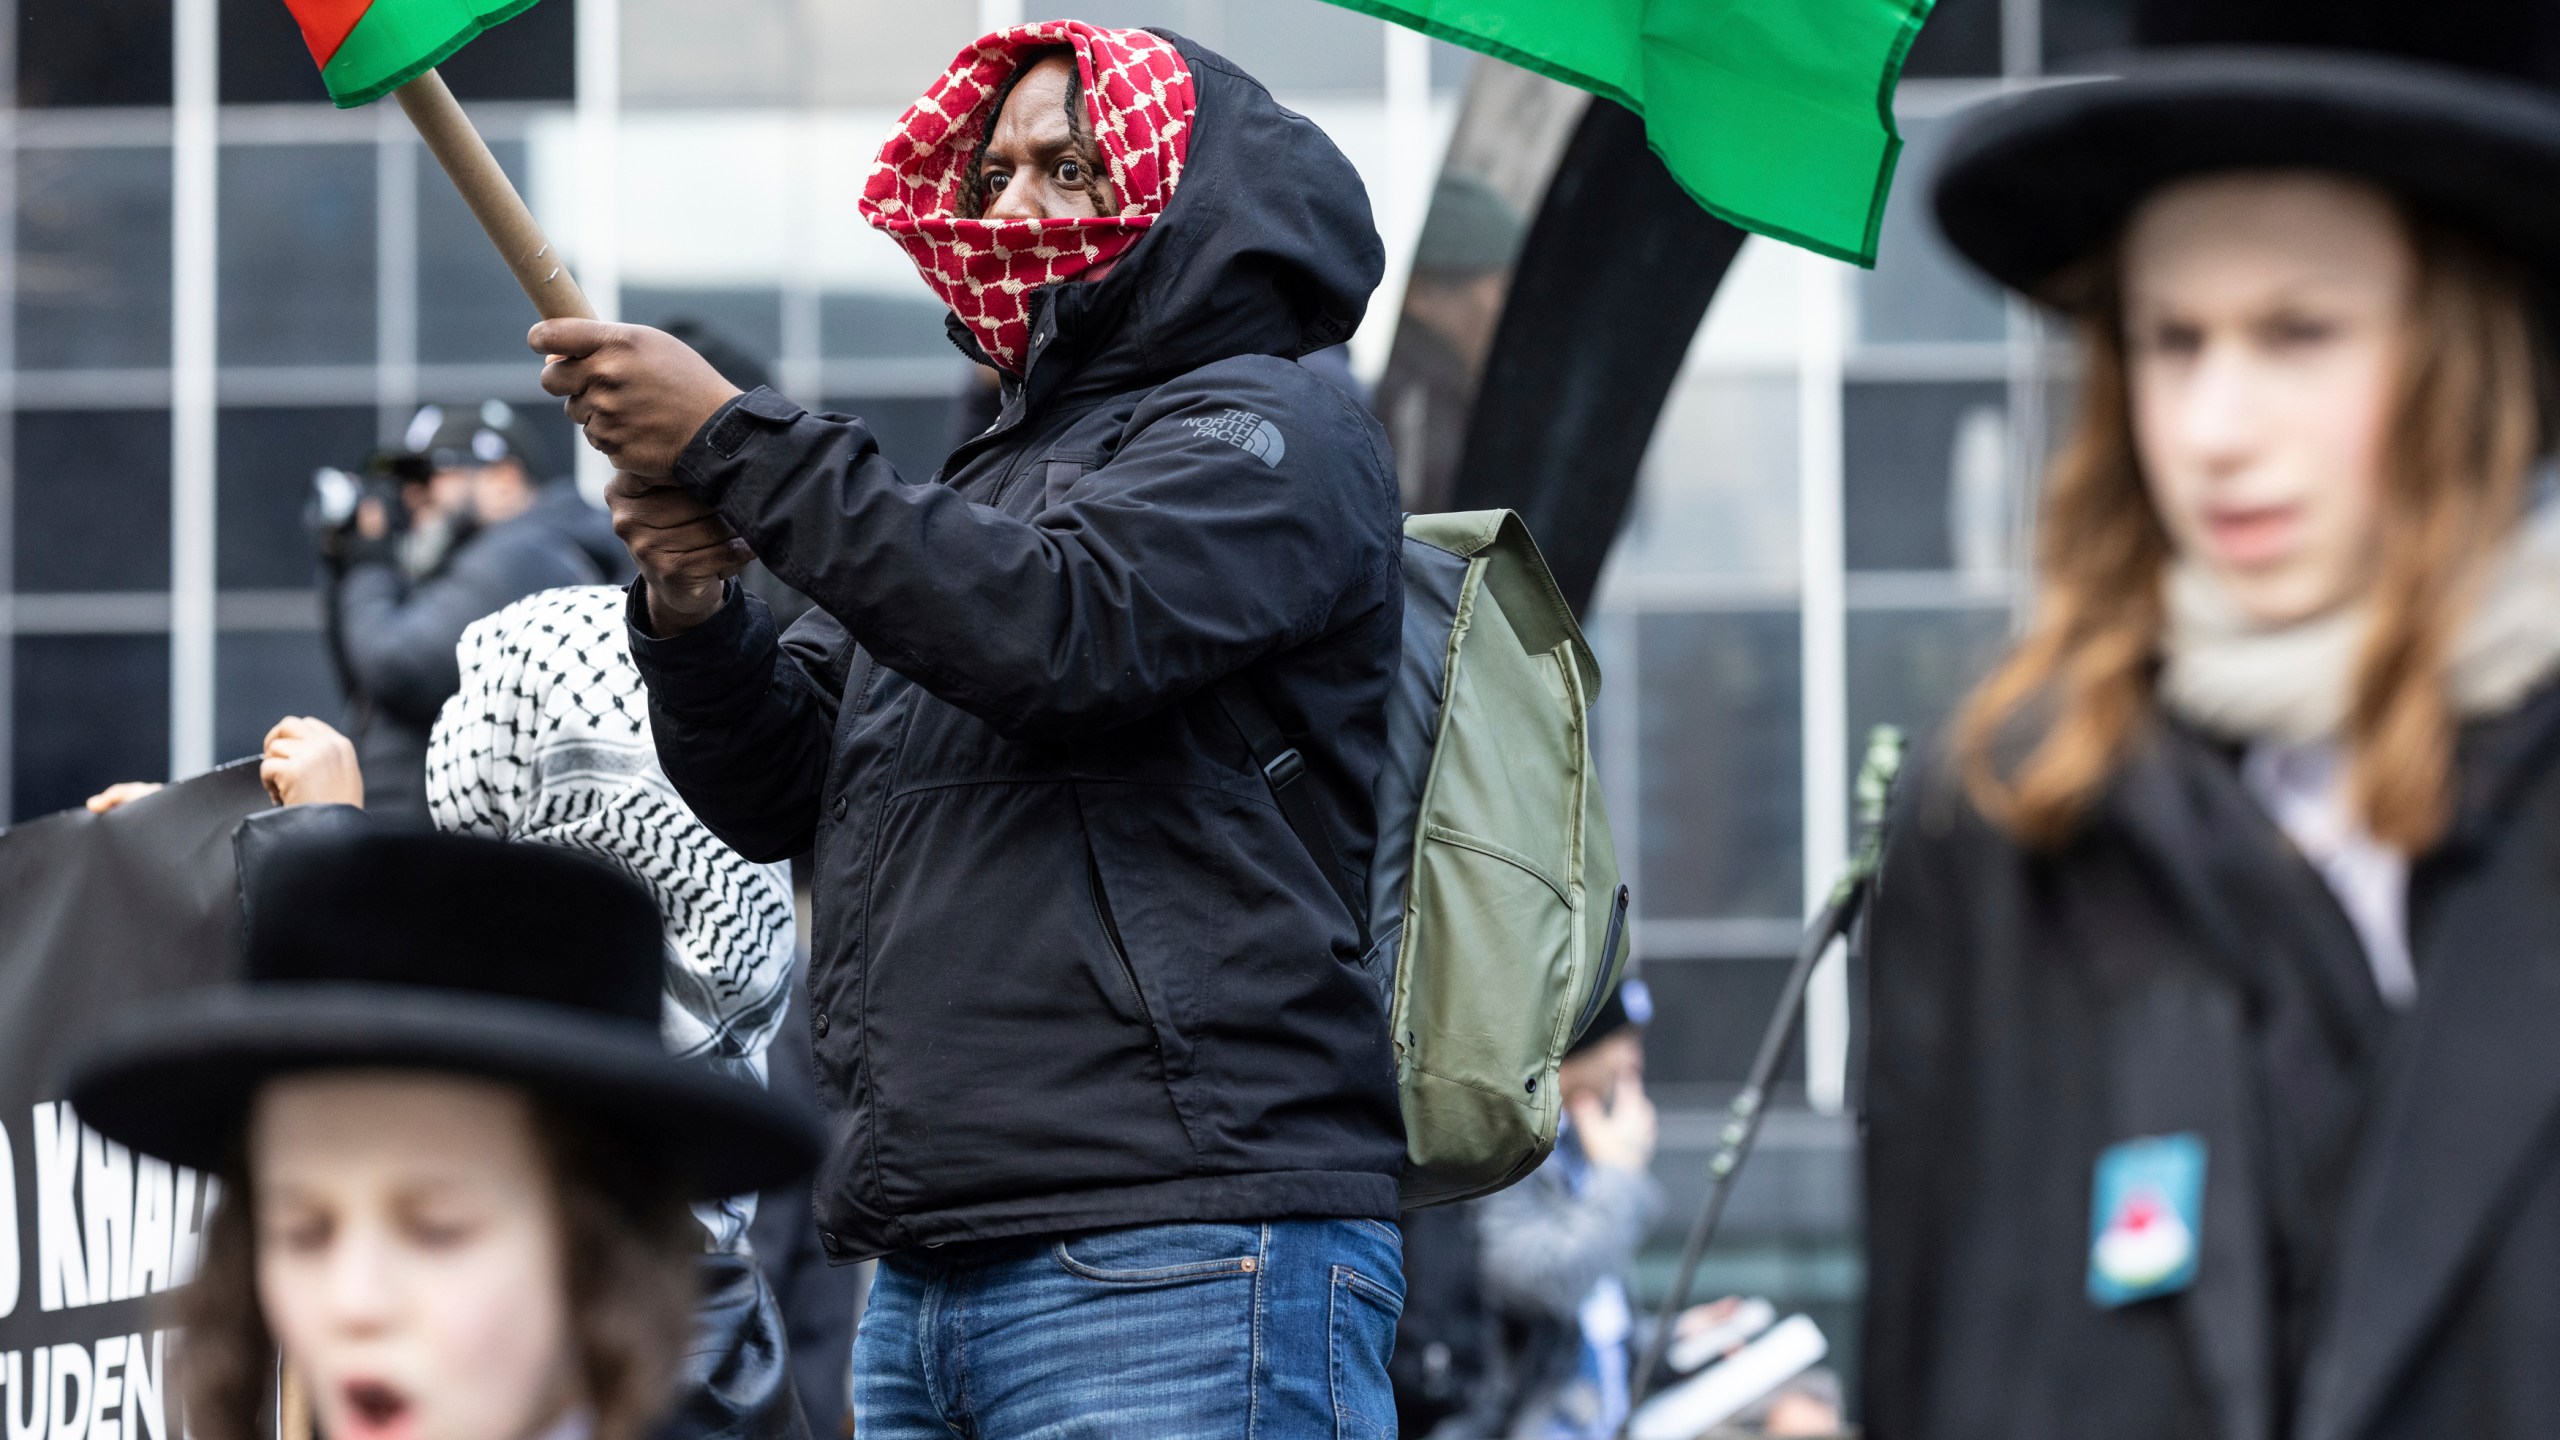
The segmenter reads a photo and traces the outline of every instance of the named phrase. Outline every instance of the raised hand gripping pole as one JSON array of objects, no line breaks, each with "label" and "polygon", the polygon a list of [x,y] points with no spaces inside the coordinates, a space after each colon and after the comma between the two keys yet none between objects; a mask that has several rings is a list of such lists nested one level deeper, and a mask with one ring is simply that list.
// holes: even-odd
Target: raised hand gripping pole
[{"label": "raised hand gripping pole", "polygon": [[432,67],[394,91],[395,98],[544,319],[598,317],[538,223],[437,72]]},{"label": "raised hand gripping pole", "polygon": [[1688,1235],[1674,1279],[1632,1379],[1628,1412],[1617,1431],[1619,1440],[1626,1439],[1668,1349],[1678,1317],[1687,1305],[1697,1269],[1720,1223],[1733,1184],[1756,1139],[1777,1068],[1791,1040],[1811,973],[1834,941],[1851,930],[1880,867],[1890,790],[1904,758],[1904,736],[1896,726],[1880,725],[1871,730],[1856,785],[1861,831],[1860,846],[1818,915],[1807,928],[1744,1085],[1731,1103],[1710,1168],[1711,1190]]}]

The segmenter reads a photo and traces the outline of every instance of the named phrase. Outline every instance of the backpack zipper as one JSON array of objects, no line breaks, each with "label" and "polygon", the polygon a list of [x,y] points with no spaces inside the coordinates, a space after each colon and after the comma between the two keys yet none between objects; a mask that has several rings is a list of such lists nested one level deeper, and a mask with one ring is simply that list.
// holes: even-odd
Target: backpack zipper
[{"label": "backpack zipper", "polygon": [[1572,1032],[1573,1038],[1579,1038],[1591,1023],[1610,990],[1609,982],[1622,941],[1630,904],[1630,889],[1622,883],[1616,890],[1593,988],[1584,1003]]}]

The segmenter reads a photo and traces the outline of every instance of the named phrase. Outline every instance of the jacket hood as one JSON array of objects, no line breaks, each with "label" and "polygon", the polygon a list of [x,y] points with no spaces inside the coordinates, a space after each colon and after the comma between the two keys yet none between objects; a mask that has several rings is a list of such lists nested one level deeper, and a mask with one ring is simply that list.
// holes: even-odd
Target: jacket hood
[{"label": "jacket hood", "polygon": [[[1292,358],[1344,341],[1355,331],[1384,269],[1384,252],[1359,173],[1316,124],[1278,104],[1262,85],[1223,57],[1175,33],[1159,30],[1191,67],[1198,103],[1182,178],[1163,216],[1105,277],[1053,286],[1034,297],[1030,361],[1020,388],[1027,408],[1068,396],[1116,393],[1156,383],[1220,360],[1254,353]],[[977,347],[955,326],[954,341],[977,358]]]}]

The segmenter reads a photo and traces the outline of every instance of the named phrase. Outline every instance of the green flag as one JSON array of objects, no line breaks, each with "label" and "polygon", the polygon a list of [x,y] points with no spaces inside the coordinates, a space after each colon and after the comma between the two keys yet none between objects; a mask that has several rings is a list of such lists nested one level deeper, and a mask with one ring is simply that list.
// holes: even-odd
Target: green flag
[{"label": "green flag", "polygon": [[365,104],[387,93],[438,64],[484,30],[529,8],[536,0],[284,0],[297,21],[333,101],[342,108]]},{"label": "green flag", "polygon": [[1737,226],[1871,267],[1880,223],[1901,144],[1893,116],[1893,96],[1906,54],[1933,0],[1332,0],[1604,96],[1642,115],[1650,143],[1685,190],[1709,211]]}]

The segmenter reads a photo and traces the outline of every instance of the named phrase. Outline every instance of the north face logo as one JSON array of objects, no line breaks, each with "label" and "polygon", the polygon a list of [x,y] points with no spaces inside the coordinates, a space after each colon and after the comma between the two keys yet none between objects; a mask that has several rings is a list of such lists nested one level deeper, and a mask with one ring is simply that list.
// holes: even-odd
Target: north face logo
[{"label": "north face logo", "polygon": [[1276,467],[1286,455],[1286,445],[1281,433],[1272,422],[1252,412],[1240,409],[1231,409],[1211,417],[1191,417],[1182,422],[1202,435],[1231,444]]}]

